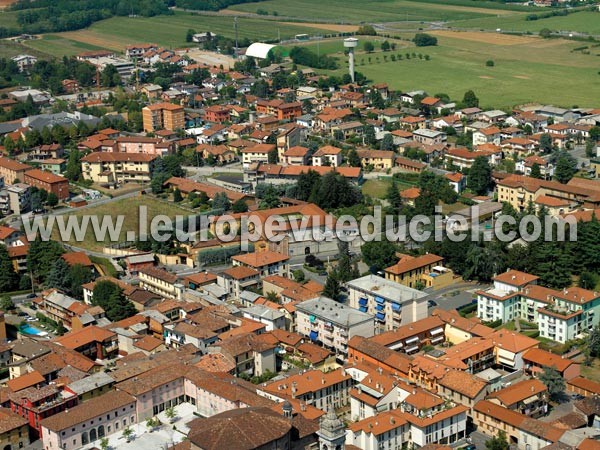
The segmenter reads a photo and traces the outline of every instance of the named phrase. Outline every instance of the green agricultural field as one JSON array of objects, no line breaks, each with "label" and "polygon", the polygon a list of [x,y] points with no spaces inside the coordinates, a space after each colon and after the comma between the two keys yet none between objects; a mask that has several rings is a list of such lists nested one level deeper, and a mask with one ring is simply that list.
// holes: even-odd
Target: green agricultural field
[{"label": "green agricultural field", "polygon": [[[76,216],[80,222],[83,215],[96,215],[101,223],[103,216],[108,216],[113,217],[113,223],[117,224],[116,217],[122,215],[124,219],[119,238],[120,241],[124,241],[128,231],[133,231],[137,234],[139,231],[139,224],[138,209],[141,204],[147,206],[147,231],[151,230],[149,225],[154,216],[165,215],[173,219],[177,215],[189,216],[190,212],[172,203],[169,203],[147,196],[117,200],[94,207],[86,208],[71,214],[65,215],[65,224],[69,216]],[[109,235],[107,233],[103,242],[96,241],[93,231],[92,226],[88,226],[83,242],[76,242],[74,235],[70,243],[73,245],[90,250],[97,251],[101,250],[104,242],[109,243]],[[53,231],[52,239],[61,241],[56,225]]]},{"label": "green agricultural field", "polygon": [[[87,29],[83,30],[48,35],[49,42],[34,43],[35,47],[43,52],[47,43],[46,53],[58,56],[63,52],[67,54],[73,54],[92,49],[105,48],[118,51],[123,51],[126,45],[144,42],[153,42],[166,47],[175,48],[189,46],[184,40],[188,29],[193,29],[199,32],[208,31],[230,37],[234,37],[233,16],[219,16],[195,15],[188,13],[179,12],[172,16],[160,16],[149,18],[139,17],[135,18],[123,17],[116,17],[95,23]],[[269,21],[258,18],[247,18],[239,17],[238,22],[239,38],[247,37],[255,41],[275,39],[279,36],[283,39],[290,38],[297,34],[305,33],[313,35],[327,33],[327,29],[322,29],[293,24],[285,24],[274,21]]]},{"label": "green agricultural field", "polygon": [[498,17],[490,17],[459,21],[454,22],[450,24],[453,28],[493,30],[499,28],[504,31],[533,32],[539,32],[542,28],[547,28],[554,31],[573,31],[591,34],[600,34],[600,12],[582,11],[565,16],[555,17],[530,21],[525,20],[528,14],[518,14],[510,16]]},{"label": "green agricultural field", "polygon": [[[374,81],[387,82],[391,88],[406,91],[425,88],[430,94],[445,93],[459,100],[467,89],[474,89],[484,107],[510,108],[514,105],[532,101],[546,102],[569,107],[575,105],[592,107],[600,96],[600,78],[598,62],[599,47],[588,55],[571,51],[582,43],[563,40],[546,40],[534,37],[508,36],[492,33],[466,32],[436,32],[439,42],[439,46],[419,48],[415,47],[399,49],[392,53],[403,55],[402,61],[391,62],[389,53],[377,52],[369,55],[359,52],[356,57],[357,65],[356,69]],[[415,58],[406,59],[406,52],[427,55],[431,60]],[[345,57],[340,57],[340,69],[334,72],[339,75],[345,72]],[[486,61],[492,59],[495,63],[495,67],[486,67]],[[384,62],[384,56],[388,56],[388,62]]]},{"label": "green agricultural field", "polygon": [[486,1],[454,0],[445,1],[435,0],[414,1],[406,0],[383,0],[367,2],[363,0],[329,0],[325,2],[317,0],[305,0],[301,2],[293,0],[268,0],[255,3],[246,3],[233,6],[229,10],[255,13],[259,10],[267,11],[271,15],[275,12],[280,16],[292,17],[298,19],[318,22],[329,21],[349,23],[409,21],[435,21],[462,20],[495,15],[511,14],[516,10],[531,10],[526,8]]},{"label": "green agricultural field", "polygon": [[8,11],[0,10],[0,27],[12,29],[17,29],[19,26],[17,21],[18,11]]},{"label": "green agricultural field", "polygon": [[26,42],[25,45],[42,53],[59,58],[63,56],[72,56],[87,51],[103,49],[102,47],[89,44],[66,38],[55,34],[43,35],[42,39],[35,40]]}]

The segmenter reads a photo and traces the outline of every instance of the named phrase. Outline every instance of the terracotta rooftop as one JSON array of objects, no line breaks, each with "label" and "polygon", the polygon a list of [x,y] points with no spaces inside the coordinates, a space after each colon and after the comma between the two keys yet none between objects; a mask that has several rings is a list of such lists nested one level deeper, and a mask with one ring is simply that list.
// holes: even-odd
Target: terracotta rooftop
[{"label": "terracotta rooftop", "polygon": [[420,268],[433,264],[437,264],[443,261],[443,257],[433,254],[425,254],[427,255],[417,256],[418,257],[407,256],[401,259],[395,265],[385,268],[385,272],[391,273],[397,275],[401,274]]},{"label": "terracotta rooftop", "polygon": [[260,268],[269,265],[282,262],[289,260],[288,256],[280,253],[269,251],[264,251],[260,252],[256,252],[233,256],[232,260],[242,263],[244,265],[256,268]]},{"label": "terracotta rooftop", "polygon": [[66,348],[71,349],[76,349],[84,345],[94,342],[101,342],[116,337],[115,333],[93,325],[84,328],[78,331],[73,331],[64,335],[64,336],[58,338],[54,341]]},{"label": "terracotta rooftop", "polygon": [[493,278],[493,280],[501,283],[508,284],[512,286],[521,287],[536,282],[540,277],[523,272],[515,270],[509,270]]},{"label": "terracotta rooftop", "polygon": [[547,391],[546,386],[540,381],[536,379],[529,380],[523,380],[493,393],[488,398],[498,399],[504,406],[508,407],[531,397]]},{"label": "terracotta rooftop", "polygon": [[[131,404],[135,405],[135,398],[125,392],[117,390],[113,390],[102,395],[91,399],[66,411],[56,414],[41,421],[42,426],[56,432],[59,432],[96,417],[100,416]],[[128,412],[135,412],[135,407]]]},{"label": "terracotta rooftop", "polygon": [[442,378],[438,380],[438,384],[467,397],[473,399],[486,388],[487,384],[486,382],[464,371],[452,369],[446,372]]},{"label": "terracotta rooftop", "polygon": [[62,258],[66,261],[69,266],[80,265],[87,267],[92,267],[93,264],[88,255],[84,252],[69,252],[62,255]]},{"label": "terracotta rooftop", "polygon": [[240,408],[218,414],[208,418],[196,419],[189,424],[190,428],[188,438],[193,445],[204,450],[220,450],[224,449],[251,450],[257,448],[262,448],[273,442],[283,438],[290,431],[292,426],[287,418],[268,408]]},{"label": "terracotta rooftop", "polygon": [[542,366],[554,367],[561,373],[565,371],[570,366],[576,362],[574,361],[546,351],[538,348],[532,348],[523,355],[523,361],[529,361],[535,364]]},{"label": "terracotta rooftop", "polygon": [[28,425],[28,419],[24,418],[7,408],[0,408],[0,435],[4,435],[12,430]]},{"label": "terracotta rooftop", "polygon": [[[319,370],[308,370],[303,373],[292,375],[284,379],[268,382],[266,386],[262,386],[261,389],[274,395],[296,396],[300,396],[311,393],[334,386],[352,378],[341,368],[336,370],[324,373]],[[295,387],[295,393],[292,392]]]},{"label": "terracotta rooftop", "polygon": [[11,389],[12,392],[17,392],[22,390],[45,382],[44,377],[37,371],[33,371],[12,379],[7,382],[7,386]]}]

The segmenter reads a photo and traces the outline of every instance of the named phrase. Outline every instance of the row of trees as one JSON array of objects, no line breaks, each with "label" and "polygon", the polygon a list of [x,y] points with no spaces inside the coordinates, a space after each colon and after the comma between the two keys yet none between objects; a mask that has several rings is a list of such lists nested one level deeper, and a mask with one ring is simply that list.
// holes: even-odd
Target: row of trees
[{"label": "row of trees", "polygon": [[24,32],[33,34],[49,32],[69,31],[88,27],[94,22],[116,16],[144,16],[149,17],[161,14],[174,14],[169,8],[170,1],[166,2],[161,0],[34,0],[18,0],[10,9],[19,11],[17,15],[18,30],[10,30],[9,33],[14,34]]}]

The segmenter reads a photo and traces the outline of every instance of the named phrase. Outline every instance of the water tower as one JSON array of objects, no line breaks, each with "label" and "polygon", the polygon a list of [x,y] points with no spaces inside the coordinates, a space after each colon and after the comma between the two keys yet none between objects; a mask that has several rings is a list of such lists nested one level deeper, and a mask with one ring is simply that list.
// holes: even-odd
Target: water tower
[{"label": "water tower", "polygon": [[358,45],[358,39],[354,38],[345,38],[344,41],[344,47],[348,49],[349,57],[349,73],[353,83],[355,80],[354,57],[354,50]]}]

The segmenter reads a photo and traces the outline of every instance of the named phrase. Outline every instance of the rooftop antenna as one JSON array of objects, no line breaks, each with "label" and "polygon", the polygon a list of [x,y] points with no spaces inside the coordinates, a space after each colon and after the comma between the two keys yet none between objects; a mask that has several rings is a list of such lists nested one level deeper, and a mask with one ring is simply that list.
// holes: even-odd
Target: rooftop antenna
[{"label": "rooftop antenna", "polygon": [[234,18],[235,39],[235,52],[234,56],[237,60],[238,54],[238,18],[236,15]]}]

